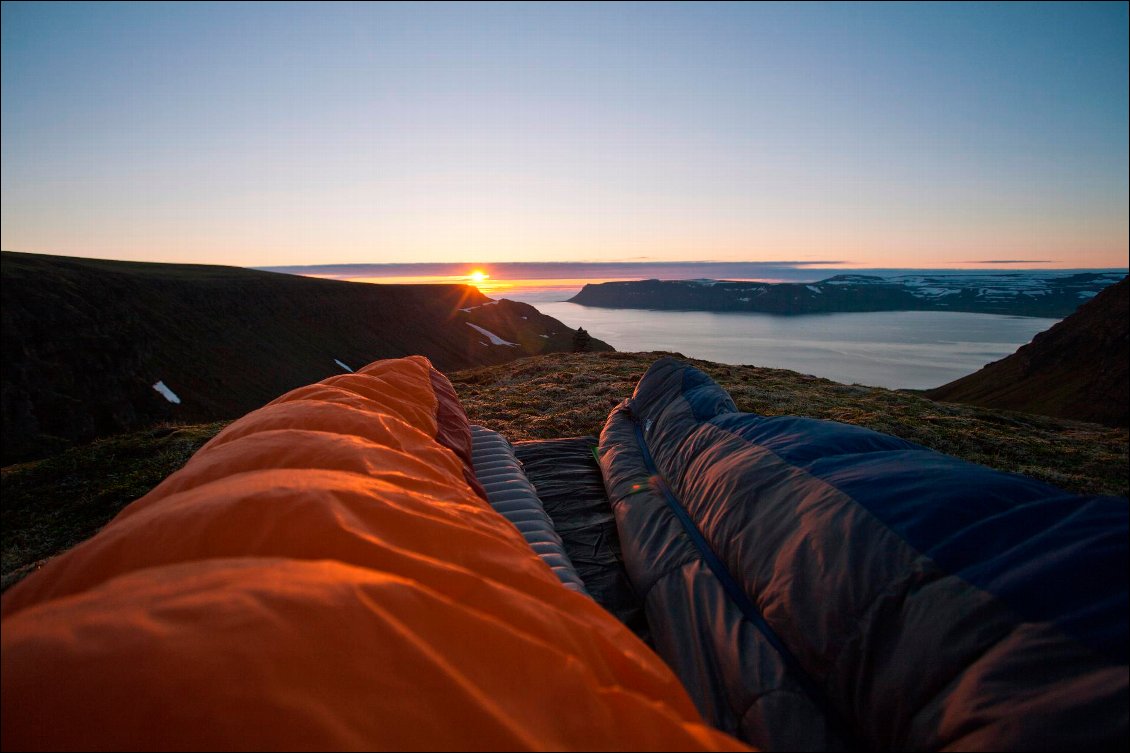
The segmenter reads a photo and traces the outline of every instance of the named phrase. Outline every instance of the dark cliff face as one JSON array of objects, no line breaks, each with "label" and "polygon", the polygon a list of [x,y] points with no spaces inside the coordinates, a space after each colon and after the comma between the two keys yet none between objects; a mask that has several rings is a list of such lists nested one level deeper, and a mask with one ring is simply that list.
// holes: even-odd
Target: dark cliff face
[{"label": "dark cliff face", "polygon": [[1130,376],[1127,369],[1130,352],[1130,277],[1103,291],[1075,313],[1039,335],[1012,355],[986,366],[978,372],[925,393],[932,399],[1029,412],[1119,426],[1130,425]]},{"label": "dark cliff face", "polygon": [[[501,363],[535,353],[567,351],[572,348],[572,330],[526,305],[506,301],[493,304],[473,287],[450,285],[372,285],[322,280],[231,267],[114,262],[4,252],[2,256],[3,463],[33,457],[67,444],[163,421],[205,421],[237,417],[294,388],[345,371],[336,361],[356,369],[376,359],[422,353],[442,370]],[[173,404],[152,387],[161,380],[182,402]],[[497,345],[468,322],[517,345]]]},{"label": "dark cliff face", "polygon": [[1121,278],[1111,273],[1044,274],[1007,272],[976,274],[931,274],[882,277],[867,275],[839,275],[811,284],[697,280],[612,282],[587,285],[569,301],[583,305],[611,308],[751,312],[786,315],[849,312],[908,311],[948,311],[1059,318],[1072,314],[1086,298]]}]

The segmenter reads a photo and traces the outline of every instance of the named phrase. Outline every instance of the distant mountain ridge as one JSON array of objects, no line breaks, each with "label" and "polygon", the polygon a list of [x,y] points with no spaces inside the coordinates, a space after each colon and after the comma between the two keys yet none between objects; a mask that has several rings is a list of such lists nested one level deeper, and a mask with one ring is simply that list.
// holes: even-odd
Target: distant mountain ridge
[{"label": "distant mountain ridge", "polygon": [[[442,371],[497,364],[528,355],[573,350],[573,330],[524,303],[491,300],[472,287],[459,285],[373,285],[316,279],[232,267],[108,261],[8,252],[2,252],[2,404],[4,465],[76,442],[169,420],[208,421],[239,416],[296,387],[357,368],[379,358],[424,354]],[[607,344],[593,339],[588,350],[612,350]],[[154,387],[159,382],[172,397]]]},{"label": "distant mountain ridge", "polygon": [[931,399],[1042,414],[1060,418],[1070,418],[1117,426],[1130,426],[1130,277],[1104,290],[1073,314],[1036,337],[1012,355],[987,365],[975,373],[926,392]]},{"label": "distant mountain ridge", "polygon": [[1056,318],[1065,317],[1106,287],[1123,278],[1125,272],[1094,272],[1063,274],[1043,272],[990,272],[973,274],[924,274],[887,277],[843,273],[814,283],[773,283],[703,280],[652,280],[587,284],[570,302],[594,307],[676,310],[755,312],[787,315],[823,313],[887,311],[951,311]]}]

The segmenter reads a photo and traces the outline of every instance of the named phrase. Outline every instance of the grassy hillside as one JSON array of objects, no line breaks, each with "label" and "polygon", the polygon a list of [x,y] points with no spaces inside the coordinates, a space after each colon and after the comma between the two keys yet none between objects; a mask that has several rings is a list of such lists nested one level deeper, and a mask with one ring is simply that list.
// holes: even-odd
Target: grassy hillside
[{"label": "grassy hillside", "polygon": [[[376,285],[324,280],[231,267],[109,261],[2,252],[3,463],[40,457],[73,443],[149,426],[162,421],[203,422],[234,418],[294,388],[376,360],[420,352],[445,371],[501,362],[524,356],[573,349],[571,329],[524,303],[492,302],[473,287],[458,285]],[[161,380],[181,401],[171,403],[152,387]],[[609,349],[605,343],[593,341],[591,350]]]},{"label": "grassy hillside", "polygon": [[[909,392],[845,385],[784,370],[724,365],[688,359],[728,389],[740,409],[768,415],[800,415],[841,421],[888,432],[935,449],[1002,470],[1028,474],[1074,492],[1128,495],[1128,430],[1024,414],[934,402]],[[37,462],[5,467],[2,472],[2,569],[5,588],[41,561],[88,537],[122,508],[182,465],[196,449],[226,425],[222,422],[203,425],[167,426],[104,439]],[[611,408],[630,395],[637,381],[659,353],[593,353],[589,354],[555,354],[449,373],[472,421],[497,430],[513,440],[598,434]]]}]

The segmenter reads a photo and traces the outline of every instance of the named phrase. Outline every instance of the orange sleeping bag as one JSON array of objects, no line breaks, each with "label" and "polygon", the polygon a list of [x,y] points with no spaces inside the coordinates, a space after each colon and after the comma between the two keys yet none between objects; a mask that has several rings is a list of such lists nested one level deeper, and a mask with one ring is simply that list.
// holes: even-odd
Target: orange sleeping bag
[{"label": "orange sleeping bag", "polygon": [[293,391],[230,425],[153,491],[124,510],[96,536],[56,559],[5,595],[2,602],[2,745],[8,749],[741,749],[741,743],[705,725],[678,681],[657,656],[594,601],[564,588],[511,524],[490,508],[474,487],[459,445],[466,430],[451,423],[453,390],[424,357],[385,361]]}]

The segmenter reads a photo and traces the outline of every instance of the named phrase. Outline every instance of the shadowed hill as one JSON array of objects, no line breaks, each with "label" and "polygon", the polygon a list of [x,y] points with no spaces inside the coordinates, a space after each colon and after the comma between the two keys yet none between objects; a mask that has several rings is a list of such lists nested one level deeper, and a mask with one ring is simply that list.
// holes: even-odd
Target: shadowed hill
[{"label": "shadowed hill", "polygon": [[924,393],[933,399],[1089,421],[1114,426],[1127,426],[1130,421],[1130,375],[1127,370],[1130,359],[1130,277],[1104,290],[1070,316],[1036,337],[1012,355],[987,365],[975,373]]},{"label": "shadowed hill", "polygon": [[[26,459],[71,443],[167,421],[211,421],[238,416],[294,388],[378,359],[423,353],[443,371],[499,363],[527,355],[572,350],[572,329],[524,304],[508,301],[492,302],[473,287],[456,285],[374,285],[315,279],[232,267],[121,262],[2,252],[3,463]],[[181,402],[172,403],[152,387],[161,380]],[[608,345],[594,340],[590,350],[609,350]]]}]

